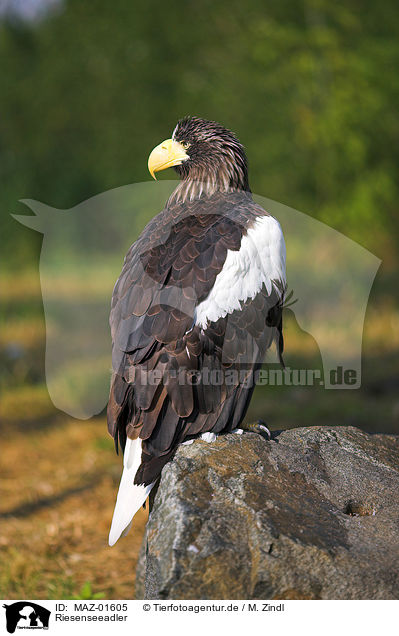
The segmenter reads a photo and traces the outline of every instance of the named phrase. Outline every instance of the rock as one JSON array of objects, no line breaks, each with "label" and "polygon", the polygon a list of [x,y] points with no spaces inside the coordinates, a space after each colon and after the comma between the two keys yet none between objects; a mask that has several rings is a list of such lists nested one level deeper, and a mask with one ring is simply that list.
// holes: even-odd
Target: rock
[{"label": "rock", "polygon": [[173,461],[164,468],[147,527],[138,567],[135,597],[153,599],[399,599],[399,436],[380,434],[371,435],[352,427],[311,427],[275,433],[270,442],[253,433],[224,435],[209,444],[201,440],[179,448]]}]

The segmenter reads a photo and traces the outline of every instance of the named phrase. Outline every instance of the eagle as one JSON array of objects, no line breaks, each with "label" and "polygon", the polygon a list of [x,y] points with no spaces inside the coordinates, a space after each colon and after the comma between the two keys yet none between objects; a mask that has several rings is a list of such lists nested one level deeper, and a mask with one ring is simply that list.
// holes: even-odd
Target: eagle
[{"label": "eagle", "polygon": [[281,364],[283,351],[282,310],[286,286],[284,237],[279,222],[253,200],[248,180],[248,166],[244,147],[232,132],[216,122],[189,116],[178,121],[171,137],[153,149],[147,162],[150,175],[173,166],[180,179],[163,210],[151,220],[129,250],[113,292],[110,319],[112,342],[112,377],[107,411],[108,429],[115,441],[116,451],[121,446],[124,466],[109,536],[110,546],[129,530],[134,515],[145,502],[166,463],[170,461],[180,444],[188,444],[198,437],[210,442],[219,434],[242,431],[243,422],[265,354],[274,341]]}]

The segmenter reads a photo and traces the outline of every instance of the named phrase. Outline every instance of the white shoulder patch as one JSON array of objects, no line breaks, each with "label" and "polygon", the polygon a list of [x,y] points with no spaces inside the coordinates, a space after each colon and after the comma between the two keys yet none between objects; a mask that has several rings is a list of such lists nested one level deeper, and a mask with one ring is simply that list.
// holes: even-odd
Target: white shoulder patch
[{"label": "white shoulder patch", "polygon": [[208,322],[213,322],[241,308],[241,302],[254,298],[264,284],[270,295],[273,286],[280,293],[275,281],[285,286],[286,278],[285,270],[286,254],[284,239],[280,224],[274,217],[265,215],[256,219],[253,225],[242,239],[240,249],[236,251],[228,250],[224,266],[216,278],[215,283],[207,298],[196,307],[194,319],[196,325],[205,328]]}]

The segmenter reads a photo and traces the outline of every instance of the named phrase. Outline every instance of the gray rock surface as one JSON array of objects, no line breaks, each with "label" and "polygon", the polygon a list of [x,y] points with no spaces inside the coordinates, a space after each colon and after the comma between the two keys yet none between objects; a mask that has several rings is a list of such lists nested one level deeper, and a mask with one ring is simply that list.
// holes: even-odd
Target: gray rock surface
[{"label": "gray rock surface", "polygon": [[191,446],[180,447],[173,461],[164,468],[147,527],[137,571],[136,598],[153,599],[399,599],[399,437],[381,434],[371,435],[351,427],[311,427],[275,433],[269,443],[255,433],[231,434],[220,437],[212,444],[197,439]]}]

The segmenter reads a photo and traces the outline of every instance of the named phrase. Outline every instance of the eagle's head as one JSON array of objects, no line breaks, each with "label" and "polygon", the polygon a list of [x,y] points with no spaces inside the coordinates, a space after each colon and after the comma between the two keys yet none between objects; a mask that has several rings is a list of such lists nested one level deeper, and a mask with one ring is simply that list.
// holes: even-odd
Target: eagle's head
[{"label": "eagle's head", "polygon": [[175,200],[192,199],[199,196],[209,196],[217,191],[228,192],[240,190],[249,192],[247,161],[244,148],[232,132],[216,122],[193,117],[186,117],[178,122],[171,137],[160,144],[149,154],[148,167],[151,174],[155,179],[155,172],[173,167],[179,175],[182,182],[176,190]]}]

